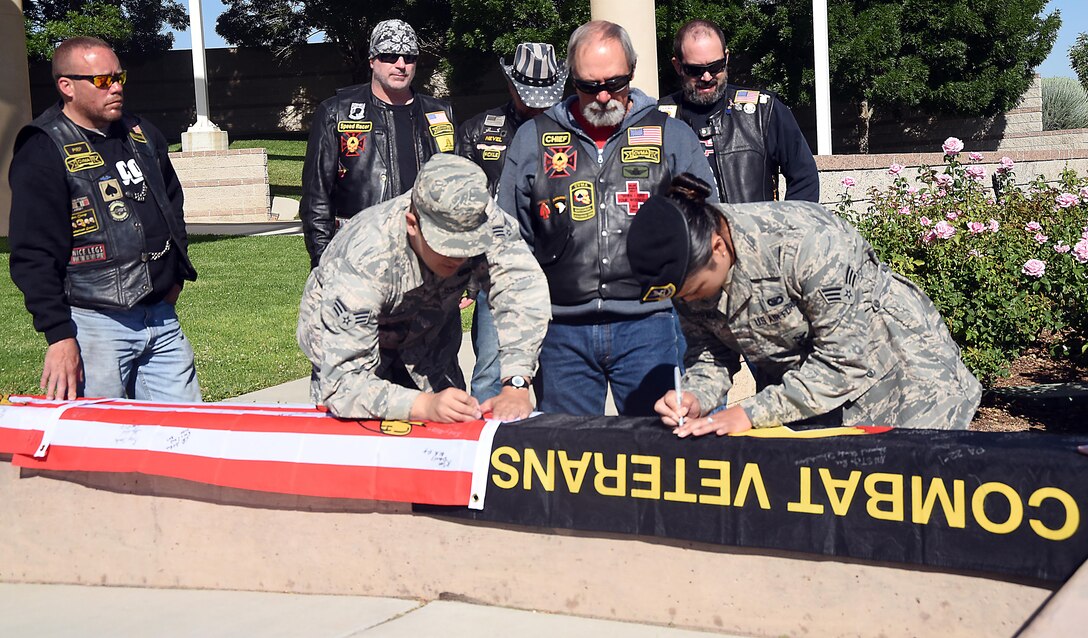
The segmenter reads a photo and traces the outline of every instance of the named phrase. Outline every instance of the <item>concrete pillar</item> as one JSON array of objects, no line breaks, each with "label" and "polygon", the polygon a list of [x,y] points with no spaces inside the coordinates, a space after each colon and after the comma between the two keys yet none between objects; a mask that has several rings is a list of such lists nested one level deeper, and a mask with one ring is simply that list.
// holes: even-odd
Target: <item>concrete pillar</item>
[{"label": "concrete pillar", "polygon": [[6,62],[0,66],[0,236],[7,236],[9,227],[11,195],[7,177],[12,155],[14,140],[21,127],[31,120],[31,106],[25,32],[21,0],[0,0],[0,58]]},{"label": "concrete pillar", "polygon": [[591,0],[591,19],[596,20],[607,20],[623,26],[631,37],[638,59],[634,78],[632,84],[654,98],[660,97],[656,39],[655,0]]},{"label": "concrete pillar", "polygon": [[203,21],[201,0],[189,0],[190,26],[194,73],[196,121],[186,132],[182,133],[182,151],[226,150],[229,146],[227,133],[219,129],[209,118],[209,107],[206,62],[203,33]]}]

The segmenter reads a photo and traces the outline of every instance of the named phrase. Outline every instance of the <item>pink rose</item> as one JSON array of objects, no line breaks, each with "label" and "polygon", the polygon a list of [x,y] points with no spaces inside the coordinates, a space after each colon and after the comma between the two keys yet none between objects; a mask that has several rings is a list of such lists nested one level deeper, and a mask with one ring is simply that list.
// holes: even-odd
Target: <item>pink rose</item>
[{"label": "pink rose", "polygon": [[1007,172],[1013,169],[1014,165],[1014,161],[1008,156],[1003,156],[1000,161],[1000,170],[1003,172]]},{"label": "pink rose", "polygon": [[889,166],[888,173],[890,175],[898,176],[900,174],[904,167],[898,163],[894,163]]},{"label": "pink rose", "polygon": [[930,219],[925,216],[923,216],[919,218],[919,222],[923,227],[927,227],[928,226],[932,223]]},{"label": "pink rose", "polygon": [[950,221],[956,221],[959,217],[962,212],[957,210],[955,211],[951,211],[946,214],[946,218]]},{"label": "pink rose", "polygon": [[942,148],[946,156],[954,156],[960,153],[964,147],[964,143],[959,139],[955,137],[950,137],[945,140]]},{"label": "pink rose", "polygon": [[1046,263],[1037,259],[1029,259],[1024,264],[1022,268],[1022,273],[1031,277],[1040,278],[1045,272]]},{"label": "pink rose", "polygon": [[1088,202],[1088,186],[1084,186],[1080,188],[1079,193],[1080,199],[1083,201]]},{"label": "pink rose", "polygon": [[976,181],[981,181],[985,179],[985,169],[980,166],[970,166],[965,169],[966,175],[970,178]]},{"label": "pink rose", "polygon": [[983,158],[982,154],[977,152],[972,152],[969,156],[970,161],[975,162],[980,162]]},{"label": "pink rose", "polygon": [[841,181],[842,186],[848,188],[852,187],[856,185],[856,181],[851,177],[844,177]]},{"label": "pink rose", "polygon": [[938,198],[942,198],[946,196],[947,194],[946,189],[942,188],[938,190],[936,194]]},{"label": "pink rose", "polygon": [[1034,235],[1034,240],[1040,244],[1045,244],[1049,237],[1040,232]]},{"label": "pink rose", "polygon": [[988,229],[993,233],[998,233],[1000,226],[998,220],[991,218],[988,224]]},{"label": "pink rose", "polygon": [[941,174],[936,176],[936,183],[941,187],[947,187],[952,185],[954,181],[953,176],[946,174]]},{"label": "pink rose", "polygon": [[919,195],[919,201],[924,204],[930,202],[933,198],[928,192],[924,192]]},{"label": "pink rose", "polygon": [[934,226],[934,230],[938,238],[943,239],[949,239],[956,233],[955,228],[947,222],[942,220]]},{"label": "pink rose", "polygon": [[919,188],[915,186],[911,186],[907,188],[907,193],[913,195],[913,194],[917,194],[919,192]]},{"label": "pink rose", "polygon": [[904,205],[898,209],[898,213],[902,215],[908,215],[911,213],[911,209],[908,205]]},{"label": "pink rose", "polygon": [[932,243],[936,237],[936,231],[932,229],[923,235],[922,240],[925,243]]},{"label": "pink rose", "polygon": [[1053,248],[1056,252],[1060,254],[1064,254],[1068,253],[1071,249],[1069,245],[1061,241],[1059,241]]},{"label": "pink rose", "polygon": [[1037,232],[1041,231],[1041,225],[1036,221],[1031,221],[1025,225],[1025,230],[1032,232]]},{"label": "pink rose", "polygon": [[980,222],[968,222],[967,227],[969,231],[973,234],[980,234],[986,230],[986,225]]},{"label": "pink rose", "polygon": [[1083,238],[1073,246],[1073,256],[1080,264],[1088,263],[1088,238]]},{"label": "pink rose", "polygon": [[1054,199],[1058,208],[1069,208],[1078,204],[1080,199],[1076,195],[1069,193],[1061,193]]}]

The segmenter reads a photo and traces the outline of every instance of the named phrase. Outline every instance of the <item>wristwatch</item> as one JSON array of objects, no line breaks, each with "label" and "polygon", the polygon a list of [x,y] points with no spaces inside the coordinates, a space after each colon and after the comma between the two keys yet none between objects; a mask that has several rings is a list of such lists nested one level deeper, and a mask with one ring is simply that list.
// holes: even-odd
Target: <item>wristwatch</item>
[{"label": "wristwatch", "polygon": [[502,386],[507,387],[512,387],[518,389],[526,389],[530,386],[531,378],[519,375],[515,375],[502,382]]}]

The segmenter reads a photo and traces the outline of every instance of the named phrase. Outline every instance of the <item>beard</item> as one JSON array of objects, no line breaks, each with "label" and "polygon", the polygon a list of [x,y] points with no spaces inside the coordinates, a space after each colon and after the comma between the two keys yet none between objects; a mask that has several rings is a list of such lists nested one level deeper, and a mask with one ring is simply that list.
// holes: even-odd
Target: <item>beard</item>
[{"label": "beard", "polygon": [[[700,80],[696,79],[684,83],[683,88],[684,98],[691,103],[701,105],[709,105],[714,103],[721,99],[726,91],[726,78],[723,77],[721,83],[716,80],[710,83],[704,83]],[[713,85],[716,89],[710,93],[699,93],[696,89],[707,88]]]},{"label": "beard", "polygon": [[583,108],[582,113],[587,122],[596,127],[609,127],[619,125],[623,120],[626,114],[626,109],[623,103],[616,99],[611,99],[604,105],[594,102],[588,104]]}]

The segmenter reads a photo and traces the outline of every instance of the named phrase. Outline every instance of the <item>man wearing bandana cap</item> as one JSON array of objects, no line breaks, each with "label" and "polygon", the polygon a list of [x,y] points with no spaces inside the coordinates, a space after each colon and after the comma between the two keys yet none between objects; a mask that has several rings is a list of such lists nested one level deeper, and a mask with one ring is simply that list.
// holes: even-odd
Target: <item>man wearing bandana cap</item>
[{"label": "man wearing bandana cap", "polygon": [[369,54],[372,77],[370,82],[343,88],[319,106],[313,118],[303,171],[300,215],[312,267],[316,267],[324,250],[340,225],[362,210],[397,196],[409,190],[420,168],[433,154],[454,151],[454,116],[449,103],[412,90],[419,54],[418,39],[412,27],[401,20],[392,19],[379,22],[371,33]]},{"label": "man wearing bandana cap", "polygon": [[[310,273],[301,301],[297,339],[315,369],[311,390],[313,400],[341,418],[417,419],[444,422],[474,421],[489,411],[498,420],[514,420],[530,415],[528,380],[535,374],[540,345],[549,319],[547,279],[519,235],[517,222],[501,211],[487,192],[485,174],[467,159],[439,153],[424,164],[411,191],[362,212],[347,223],[329,244],[319,266]],[[507,382],[499,394],[481,403],[467,394],[457,355],[462,340],[458,304],[470,278],[475,278],[493,298],[501,372]]]}]

